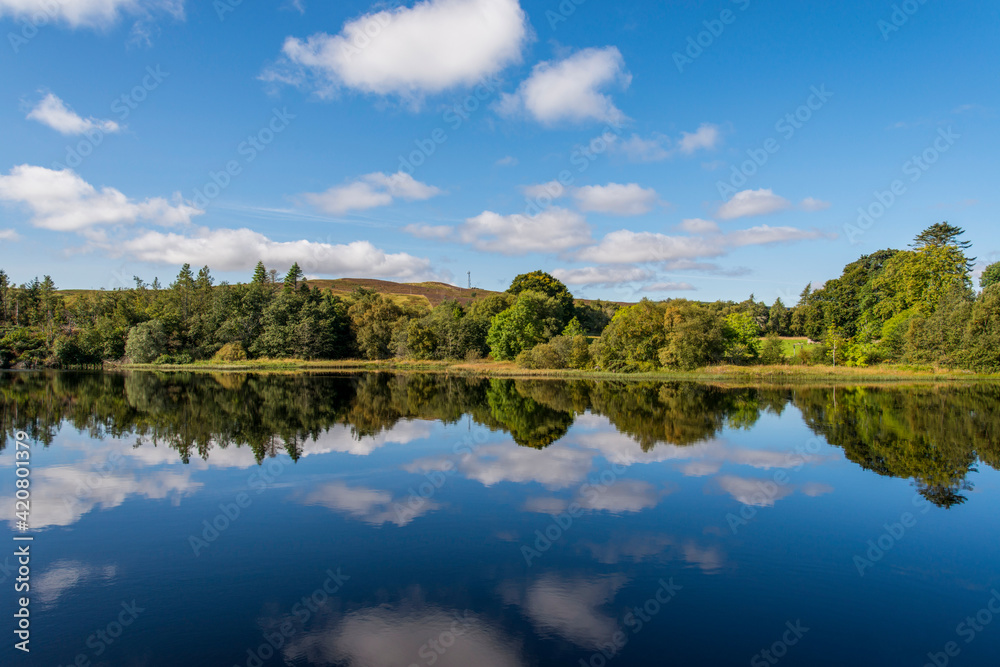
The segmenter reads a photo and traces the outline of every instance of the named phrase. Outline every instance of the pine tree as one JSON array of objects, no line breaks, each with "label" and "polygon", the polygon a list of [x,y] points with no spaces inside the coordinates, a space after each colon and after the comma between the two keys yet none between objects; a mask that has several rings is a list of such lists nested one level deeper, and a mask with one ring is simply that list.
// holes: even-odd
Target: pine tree
[{"label": "pine tree", "polygon": [[299,280],[304,279],[304,274],[296,261],[290,268],[284,279],[284,291],[293,291],[297,288]]},{"label": "pine tree", "polygon": [[268,273],[263,261],[258,261],[252,279],[252,283],[258,285],[265,285],[268,281]]},{"label": "pine tree", "polygon": [[[957,238],[965,233],[964,229],[950,224],[946,221],[930,226],[917,235],[910,246],[918,251],[928,248],[950,248],[958,251],[964,258],[964,251],[971,247],[972,243],[966,240],[961,240]],[[971,272],[974,266],[976,258],[966,258],[966,269]]]}]

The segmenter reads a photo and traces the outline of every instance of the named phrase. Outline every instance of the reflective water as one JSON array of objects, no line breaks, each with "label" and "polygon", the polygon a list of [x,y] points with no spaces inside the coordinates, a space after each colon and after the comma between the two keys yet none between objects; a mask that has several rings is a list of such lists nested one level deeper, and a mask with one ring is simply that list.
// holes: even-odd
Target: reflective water
[{"label": "reflective water", "polygon": [[[14,651],[10,631],[1,649],[4,664],[151,666],[354,665],[358,666],[625,665],[994,665],[1000,655],[1000,422],[998,385],[859,387],[722,388],[699,384],[480,380],[431,375],[286,375],[2,373],[0,488],[4,541],[13,546],[16,431],[31,436],[31,654]],[[17,563],[11,546],[0,557],[0,611],[10,620]]]}]

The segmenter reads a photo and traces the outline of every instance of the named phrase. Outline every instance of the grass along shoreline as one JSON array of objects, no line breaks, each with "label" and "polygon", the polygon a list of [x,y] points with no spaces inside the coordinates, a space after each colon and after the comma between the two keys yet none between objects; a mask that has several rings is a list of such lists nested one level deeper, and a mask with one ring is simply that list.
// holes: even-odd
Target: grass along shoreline
[{"label": "grass along shoreline", "polygon": [[593,379],[626,381],[675,380],[778,384],[819,381],[892,383],[897,382],[976,382],[1000,380],[1000,374],[978,374],[966,371],[935,368],[930,366],[882,365],[864,368],[819,366],[791,366],[787,365],[751,366],[719,365],[691,371],[661,371],[630,373],[568,369],[523,369],[510,362],[480,361],[342,360],[309,361],[297,359],[265,359],[232,362],[203,361],[185,365],[123,364],[106,363],[104,369],[112,370],[193,371],[232,372],[341,372],[351,373],[375,371],[444,373],[485,377],[536,379]]}]

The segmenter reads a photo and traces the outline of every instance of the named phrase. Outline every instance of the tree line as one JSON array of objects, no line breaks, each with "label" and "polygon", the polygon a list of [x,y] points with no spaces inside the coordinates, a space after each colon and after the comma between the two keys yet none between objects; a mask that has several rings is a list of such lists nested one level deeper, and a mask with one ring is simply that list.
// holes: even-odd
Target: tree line
[{"label": "tree line", "polygon": [[766,414],[780,415],[788,406],[798,409],[808,427],[862,468],[884,476],[913,479],[921,493],[941,507],[963,503],[979,461],[1000,469],[1000,445],[994,435],[1000,427],[1000,414],[994,408],[1000,396],[1000,388],[991,383],[949,386],[867,387],[719,387],[688,382],[571,381],[488,379],[439,374],[372,373],[348,376],[289,374],[164,373],[139,371],[122,373],[0,373],[0,452],[14,432],[22,430],[46,446],[64,424],[94,437],[135,438],[137,447],[147,444],[172,448],[185,464],[195,457],[210,460],[215,448],[250,447],[259,463],[282,452],[297,461],[307,443],[335,426],[349,426],[355,438],[374,437],[404,420],[422,419],[454,424],[465,418],[492,430],[508,433],[519,446],[543,449],[565,436],[579,415],[600,414],[647,453],[663,443],[684,447],[717,438],[724,429],[750,429]]},{"label": "tree line", "polygon": [[[570,368],[621,372],[690,369],[716,364],[831,364],[862,366],[886,362],[929,364],[987,372],[1000,371],[1000,263],[990,264],[981,276],[979,293],[972,286],[973,259],[965,256],[970,242],[961,240],[964,230],[944,222],[921,231],[907,250],[881,249],[846,266],[841,276],[815,288],[807,286],[794,307],[777,300],[770,306],[751,295],[746,301],[704,303],[680,299],[632,304],[577,301],[563,283],[541,270],[517,276],[505,293],[491,294],[465,305],[451,300],[430,308],[405,305],[387,295],[362,288],[343,298],[311,286],[296,263],[279,283],[276,271],[259,262],[248,283],[217,285],[207,266],[196,273],[186,264],[168,287],[135,278],[135,287],[67,295],[59,292],[49,276],[16,286],[0,269],[0,367],[84,367],[110,360],[137,363],[182,364],[200,360],[230,362],[256,358],[472,360],[488,357],[530,368]],[[789,349],[780,337],[807,337],[817,344]]]}]

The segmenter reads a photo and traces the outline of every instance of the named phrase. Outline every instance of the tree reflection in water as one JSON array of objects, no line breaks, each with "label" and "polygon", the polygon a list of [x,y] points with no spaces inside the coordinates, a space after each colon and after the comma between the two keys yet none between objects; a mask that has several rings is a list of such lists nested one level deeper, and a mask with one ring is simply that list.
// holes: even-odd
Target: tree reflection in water
[{"label": "tree reflection in water", "polygon": [[947,507],[967,501],[968,475],[979,462],[1000,468],[1000,446],[993,434],[1000,432],[1000,387],[994,384],[922,385],[882,387],[775,387],[730,388],[690,382],[652,382],[483,379],[434,374],[371,373],[345,376],[313,374],[0,372],[0,450],[18,429],[47,445],[64,422],[91,437],[136,437],[136,447],[148,442],[170,446],[185,463],[195,456],[208,460],[214,448],[249,446],[259,462],[282,451],[297,461],[305,443],[337,425],[349,426],[355,439],[377,436],[404,420],[421,419],[454,423],[466,416],[492,430],[508,433],[518,445],[542,449],[564,437],[578,416],[589,413],[603,416],[647,452],[659,444],[690,445],[712,439],[725,428],[751,429],[764,413],[780,414],[790,406],[800,411],[808,427],[864,469],[886,476],[913,479],[921,493],[938,506]]}]

